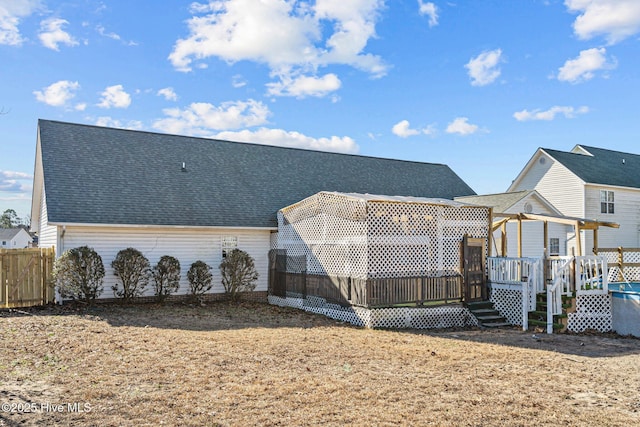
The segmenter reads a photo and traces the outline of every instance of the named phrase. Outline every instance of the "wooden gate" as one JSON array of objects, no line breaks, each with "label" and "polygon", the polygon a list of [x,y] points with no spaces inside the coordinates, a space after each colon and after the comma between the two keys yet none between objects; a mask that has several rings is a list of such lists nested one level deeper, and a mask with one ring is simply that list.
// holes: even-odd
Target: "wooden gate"
[{"label": "wooden gate", "polygon": [[487,299],[487,292],[485,276],[485,265],[486,261],[485,254],[485,239],[477,238],[472,238],[465,235],[463,239],[462,249],[463,255],[462,259],[463,261],[464,286],[465,290],[465,302],[480,301]]},{"label": "wooden gate", "polygon": [[51,281],[55,252],[54,248],[45,249],[35,248],[27,249],[8,249],[0,250],[0,308],[26,307],[46,304],[54,300],[54,289]]}]

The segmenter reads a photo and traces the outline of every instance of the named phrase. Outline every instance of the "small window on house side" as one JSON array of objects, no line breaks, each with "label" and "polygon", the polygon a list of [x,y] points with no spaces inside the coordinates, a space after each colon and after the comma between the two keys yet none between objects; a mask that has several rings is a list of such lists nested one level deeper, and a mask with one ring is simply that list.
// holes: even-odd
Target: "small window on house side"
[{"label": "small window on house side", "polygon": [[237,237],[235,236],[223,236],[222,239],[221,243],[222,253],[222,259],[226,258],[228,254],[232,251],[237,248]]},{"label": "small window on house side", "polygon": [[600,194],[601,213],[610,214],[614,214],[614,191],[602,190],[601,189]]},{"label": "small window on house side", "polygon": [[559,252],[560,246],[560,239],[558,238],[550,238],[549,241],[549,252],[550,256],[559,256],[560,250]]},{"label": "small window on house side", "polygon": [[6,241],[2,241],[2,246],[6,246]]}]

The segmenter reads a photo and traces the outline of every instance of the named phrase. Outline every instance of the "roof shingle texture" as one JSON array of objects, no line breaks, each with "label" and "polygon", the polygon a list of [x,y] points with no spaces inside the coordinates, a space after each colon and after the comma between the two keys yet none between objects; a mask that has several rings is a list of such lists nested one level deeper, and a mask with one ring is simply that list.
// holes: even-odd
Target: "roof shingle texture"
[{"label": "roof shingle texture", "polygon": [[544,149],[548,154],[561,163],[586,183],[636,188],[640,188],[640,155],[626,153],[588,146],[579,145],[593,156],[549,149]]},{"label": "roof shingle texture", "polygon": [[[277,227],[276,211],[321,191],[333,191],[451,199],[476,193],[446,165],[414,162],[207,139],[40,120],[39,125],[46,199],[49,222],[60,223],[243,227]],[[187,171],[181,170],[184,161]]]}]

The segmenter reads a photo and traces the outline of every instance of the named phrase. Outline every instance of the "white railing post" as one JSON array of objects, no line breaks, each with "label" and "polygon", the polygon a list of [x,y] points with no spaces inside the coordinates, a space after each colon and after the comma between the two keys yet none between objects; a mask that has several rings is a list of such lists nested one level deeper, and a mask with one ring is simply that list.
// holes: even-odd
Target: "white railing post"
[{"label": "white railing post", "polygon": [[528,323],[529,301],[529,279],[525,280],[522,280],[522,327],[523,331],[528,331]]}]

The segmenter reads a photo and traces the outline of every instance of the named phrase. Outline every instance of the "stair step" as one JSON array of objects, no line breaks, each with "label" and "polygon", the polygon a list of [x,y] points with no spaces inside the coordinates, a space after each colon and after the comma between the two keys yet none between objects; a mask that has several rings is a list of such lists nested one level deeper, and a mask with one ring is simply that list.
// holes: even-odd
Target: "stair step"
[{"label": "stair step", "polygon": [[492,302],[488,301],[481,301],[477,302],[471,302],[467,304],[467,308],[472,311],[484,309],[493,309],[494,306]]},{"label": "stair step", "polygon": [[475,315],[494,314],[498,313],[497,310],[496,310],[492,308],[483,308],[481,309],[470,309],[471,312]]},{"label": "stair step", "polygon": [[514,326],[507,322],[492,322],[488,323],[483,323],[482,326],[489,328],[503,327],[512,326]]},{"label": "stair step", "polygon": [[484,323],[489,321],[504,320],[504,317],[498,314],[497,315],[493,315],[477,316],[476,317],[480,322]]}]

